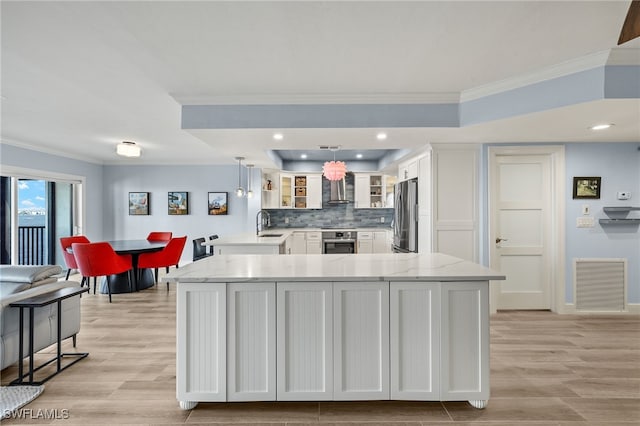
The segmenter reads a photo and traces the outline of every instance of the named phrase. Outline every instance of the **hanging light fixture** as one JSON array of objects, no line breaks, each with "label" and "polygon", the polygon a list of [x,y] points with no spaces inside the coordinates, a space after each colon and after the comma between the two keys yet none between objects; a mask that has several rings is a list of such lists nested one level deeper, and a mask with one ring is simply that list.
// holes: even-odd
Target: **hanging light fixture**
[{"label": "hanging light fixture", "polygon": [[243,159],[244,161],[244,157],[234,157],[236,158],[234,159],[238,161],[238,186],[236,190],[236,193],[237,197],[243,197],[245,194],[245,190],[242,186],[241,181],[241,163]]},{"label": "hanging light fixture", "polygon": [[116,153],[121,156],[130,157],[140,157],[141,153],[141,148],[133,142],[129,141],[124,141],[116,146]]},{"label": "hanging light fixture", "polygon": [[344,162],[335,160],[335,151],[338,149],[332,149],[334,156],[334,160],[329,162],[325,162],[323,168],[323,175],[330,181],[337,181],[341,180],[345,177],[347,170],[346,164]]},{"label": "hanging light fixture", "polygon": [[247,198],[252,198],[254,194],[251,188],[252,168],[255,166],[252,164],[246,164],[247,171],[248,176],[247,181],[247,190],[246,194]]}]

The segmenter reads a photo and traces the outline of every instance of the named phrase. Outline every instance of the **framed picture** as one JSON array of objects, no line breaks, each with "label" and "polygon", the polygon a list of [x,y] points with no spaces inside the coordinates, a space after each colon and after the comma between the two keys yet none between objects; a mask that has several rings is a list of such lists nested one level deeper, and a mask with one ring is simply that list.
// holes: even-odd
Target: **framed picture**
[{"label": "framed picture", "polygon": [[573,177],[573,199],[600,199],[601,177]]},{"label": "framed picture", "polygon": [[228,198],[227,192],[208,192],[208,215],[228,215]]},{"label": "framed picture", "polygon": [[149,192],[129,192],[129,215],[150,215],[149,206]]},{"label": "framed picture", "polygon": [[188,206],[188,192],[168,192],[168,215],[189,215]]}]

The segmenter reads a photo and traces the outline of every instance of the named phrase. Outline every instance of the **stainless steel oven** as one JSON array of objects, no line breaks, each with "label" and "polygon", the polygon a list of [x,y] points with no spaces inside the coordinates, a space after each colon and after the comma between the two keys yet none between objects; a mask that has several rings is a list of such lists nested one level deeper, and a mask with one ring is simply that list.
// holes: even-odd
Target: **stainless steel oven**
[{"label": "stainless steel oven", "polygon": [[355,253],[357,237],[357,231],[322,231],[323,254],[336,254]]}]

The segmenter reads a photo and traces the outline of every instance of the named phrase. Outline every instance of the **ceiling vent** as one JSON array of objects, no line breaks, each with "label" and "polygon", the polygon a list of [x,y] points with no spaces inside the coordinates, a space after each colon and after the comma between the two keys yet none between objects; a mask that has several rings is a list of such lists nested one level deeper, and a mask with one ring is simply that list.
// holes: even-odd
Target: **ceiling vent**
[{"label": "ceiling vent", "polygon": [[340,149],[340,146],[333,146],[325,145],[321,145],[320,144],[319,149],[322,150],[336,151]]}]

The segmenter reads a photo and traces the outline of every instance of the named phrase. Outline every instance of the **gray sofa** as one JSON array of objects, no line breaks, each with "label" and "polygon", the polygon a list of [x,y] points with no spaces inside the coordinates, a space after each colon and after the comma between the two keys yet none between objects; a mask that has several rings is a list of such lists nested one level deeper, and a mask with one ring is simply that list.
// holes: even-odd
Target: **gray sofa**
[{"label": "gray sofa", "polygon": [[[66,287],[77,287],[79,283],[71,281],[58,281],[59,277],[63,276],[61,267],[56,265],[38,266],[28,266],[0,265],[0,370],[17,362],[19,357],[19,308],[9,307],[11,303],[38,295],[51,292]],[[35,309],[34,324],[34,350],[39,351],[57,342],[57,307],[55,303],[44,307]],[[80,331],[80,297],[76,296],[62,301],[62,339],[73,337]],[[28,332],[25,337],[23,354],[28,355]],[[28,310],[24,310],[25,331],[28,331]]]}]

